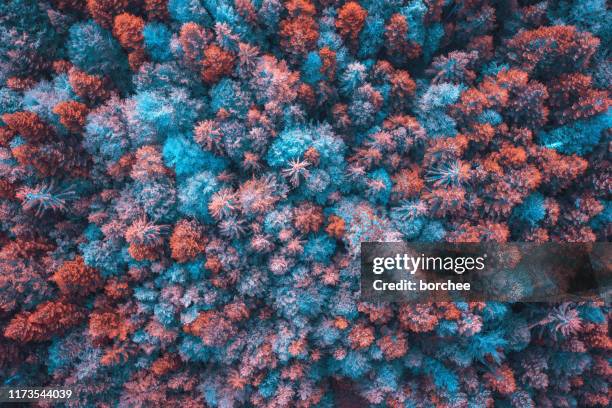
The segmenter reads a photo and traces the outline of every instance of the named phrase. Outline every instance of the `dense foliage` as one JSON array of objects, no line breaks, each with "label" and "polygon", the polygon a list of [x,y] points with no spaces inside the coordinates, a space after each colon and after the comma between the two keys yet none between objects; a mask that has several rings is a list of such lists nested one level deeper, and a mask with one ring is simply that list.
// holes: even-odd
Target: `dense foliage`
[{"label": "dense foliage", "polygon": [[[612,17],[606,0],[288,0],[7,0],[0,3],[0,377],[4,386],[47,385],[74,387],[78,397],[65,404],[72,407],[321,407],[342,406],[435,407],[547,407],[610,406],[610,308],[602,303],[525,304],[513,303],[370,304],[359,301],[359,243],[365,241],[562,241],[579,242],[608,241],[611,232],[610,105]],[[506,290],[525,291],[531,283],[518,277]]]}]

